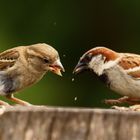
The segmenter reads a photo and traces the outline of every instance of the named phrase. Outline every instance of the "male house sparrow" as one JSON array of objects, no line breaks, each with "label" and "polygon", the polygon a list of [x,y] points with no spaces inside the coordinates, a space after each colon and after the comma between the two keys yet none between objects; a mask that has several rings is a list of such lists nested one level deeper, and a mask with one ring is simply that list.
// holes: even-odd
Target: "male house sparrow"
[{"label": "male house sparrow", "polygon": [[[128,53],[119,53],[107,48],[103,47],[96,47],[86,52],[80,59],[77,65],[74,70],[75,75],[76,74],[82,72],[83,70],[90,69],[95,73],[106,83],[109,88],[123,96],[125,96],[116,100],[111,99],[109,100],[105,100],[106,103],[114,104],[127,102],[128,103],[136,104],[140,104],[140,59],[140,55]],[[138,110],[140,109],[140,105],[132,105],[134,106],[130,106],[130,109],[134,110]],[[116,109],[122,110],[123,108],[115,106]]]},{"label": "male house sparrow", "polygon": [[[28,46],[21,46],[10,49],[0,53],[0,95],[2,95],[15,102],[22,105],[30,105],[30,104],[14,97],[13,94],[14,93],[19,91],[38,82],[44,75],[47,71],[50,71],[56,74],[61,75],[61,70],[64,71],[64,69],[60,61],[59,55],[57,51],[52,47],[44,43],[39,43],[41,44],[36,44]],[[1,105],[8,105],[8,103],[1,101],[0,102]]]}]

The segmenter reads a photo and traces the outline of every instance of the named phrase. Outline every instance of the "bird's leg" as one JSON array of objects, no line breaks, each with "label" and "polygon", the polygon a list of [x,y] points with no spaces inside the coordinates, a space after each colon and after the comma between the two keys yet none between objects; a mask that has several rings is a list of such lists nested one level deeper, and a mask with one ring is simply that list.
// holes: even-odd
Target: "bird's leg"
[{"label": "bird's leg", "polygon": [[140,104],[140,98],[134,98],[130,97],[129,96],[128,101],[136,102],[134,103]]},{"label": "bird's leg", "polygon": [[121,111],[140,111],[140,98],[128,98],[128,102],[130,102],[136,105],[134,105],[128,107],[124,107],[114,106],[111,108]]},{"label": "bird's leg", "polygon": [[[110,99],[103,101],[107,104],[123,104],[121,103],[135,104],[140,103],[140,99],[138,98],[132,98],[127,96],[123,96],[125,97],[122,97],[118,99]],[[138,103],[138,101],[139,101],[139,102]]]},{"label": "bird's leg", "polygon": [[126,103],[130,103],[129,99],[128,101],[129,97],[127,96],[123,96],[125,97],[122,97],[118,99],[108,99],[103,101],[107,104],[119,104]]},{"label": "bird's leg", "polygon": [[11,95],[8,95],[5,97],[12,101],[17,103],[18,104],[25,106],[31,106],[31,104],[27,102],[14,97],[12,93]]}]

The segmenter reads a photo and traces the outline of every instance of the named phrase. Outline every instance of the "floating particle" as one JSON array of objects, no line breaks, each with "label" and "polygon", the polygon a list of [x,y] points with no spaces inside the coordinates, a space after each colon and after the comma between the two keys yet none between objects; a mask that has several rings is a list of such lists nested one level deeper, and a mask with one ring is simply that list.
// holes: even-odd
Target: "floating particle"
[{"label": "floating particle", "polygon": [[64,55],[63,53],[63,57],[66,57],[65,53]]},{"label": "floating particle", "polygon": [[56,26],[56,22],[54,22],[53,25]]},{"label": "floating particle", "polygon": [[77,97],[75,97],[74,99],[76,102],[77,98]]},{"label": "floating particle", "polygon": [[72,82],[74,82],[74,80],[76,79],[72,78]]}]

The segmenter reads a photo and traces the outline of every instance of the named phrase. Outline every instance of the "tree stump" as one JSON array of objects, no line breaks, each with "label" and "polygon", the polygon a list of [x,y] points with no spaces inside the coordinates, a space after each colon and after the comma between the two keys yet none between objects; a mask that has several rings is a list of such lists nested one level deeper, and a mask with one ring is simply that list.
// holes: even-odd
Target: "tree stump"
[{"label": "tree stump", "polygon": [[108,109],[99,109],[65,108],[50,107],[38,106],[26,107],[20,106],[13,107],[4,107],[0,108],[0,140],[140,140],[140,112],[121,112],[114,110]]}]

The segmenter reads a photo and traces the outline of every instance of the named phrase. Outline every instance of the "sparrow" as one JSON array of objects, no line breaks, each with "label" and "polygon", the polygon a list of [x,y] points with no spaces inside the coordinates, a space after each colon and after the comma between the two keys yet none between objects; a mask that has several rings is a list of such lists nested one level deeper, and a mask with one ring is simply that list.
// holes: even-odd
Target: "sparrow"
[{"label": "sparrow", "polygon": [[[41,80],[44,75],[49,71],[50,71],[58,75],[62,76],[61,71],[65,72],[64,71],[64,67],[62,66],[58,52],[52,47],[51,46],[44,43],[40,43],[36,44],[27,46],[21,46],[6,50],[6,51],[0,53],[0,95],[4,96],[10,100],[16,102],[17,104],[24,105],[32,105],[29,103],[14,97],[14,93],[21,91],[21,90],[34,84]],[[9,104],[3,101],[0,101],[0,105],[9,105]]]},{"label": "sparrow", "polygon": [[[126,103],[133,104],[133,105],[129,107],[132,110],[140,110],[140,55],[131,53],[121,53],[117,52],[105,47],[95,47],[85,53],[80,59],[73,72],[73,73],[77,74],[81,72],[86,70],[90,70],[96,74],[110,89],[123,96],[122,98],[116,99],[105,100],[105,103],[113,104]],[[113,108],[120,110],[121,110],[129,109],[127,108],[117,106],[113,106]],[[134,105],[137,104],[139,105]]]}]

